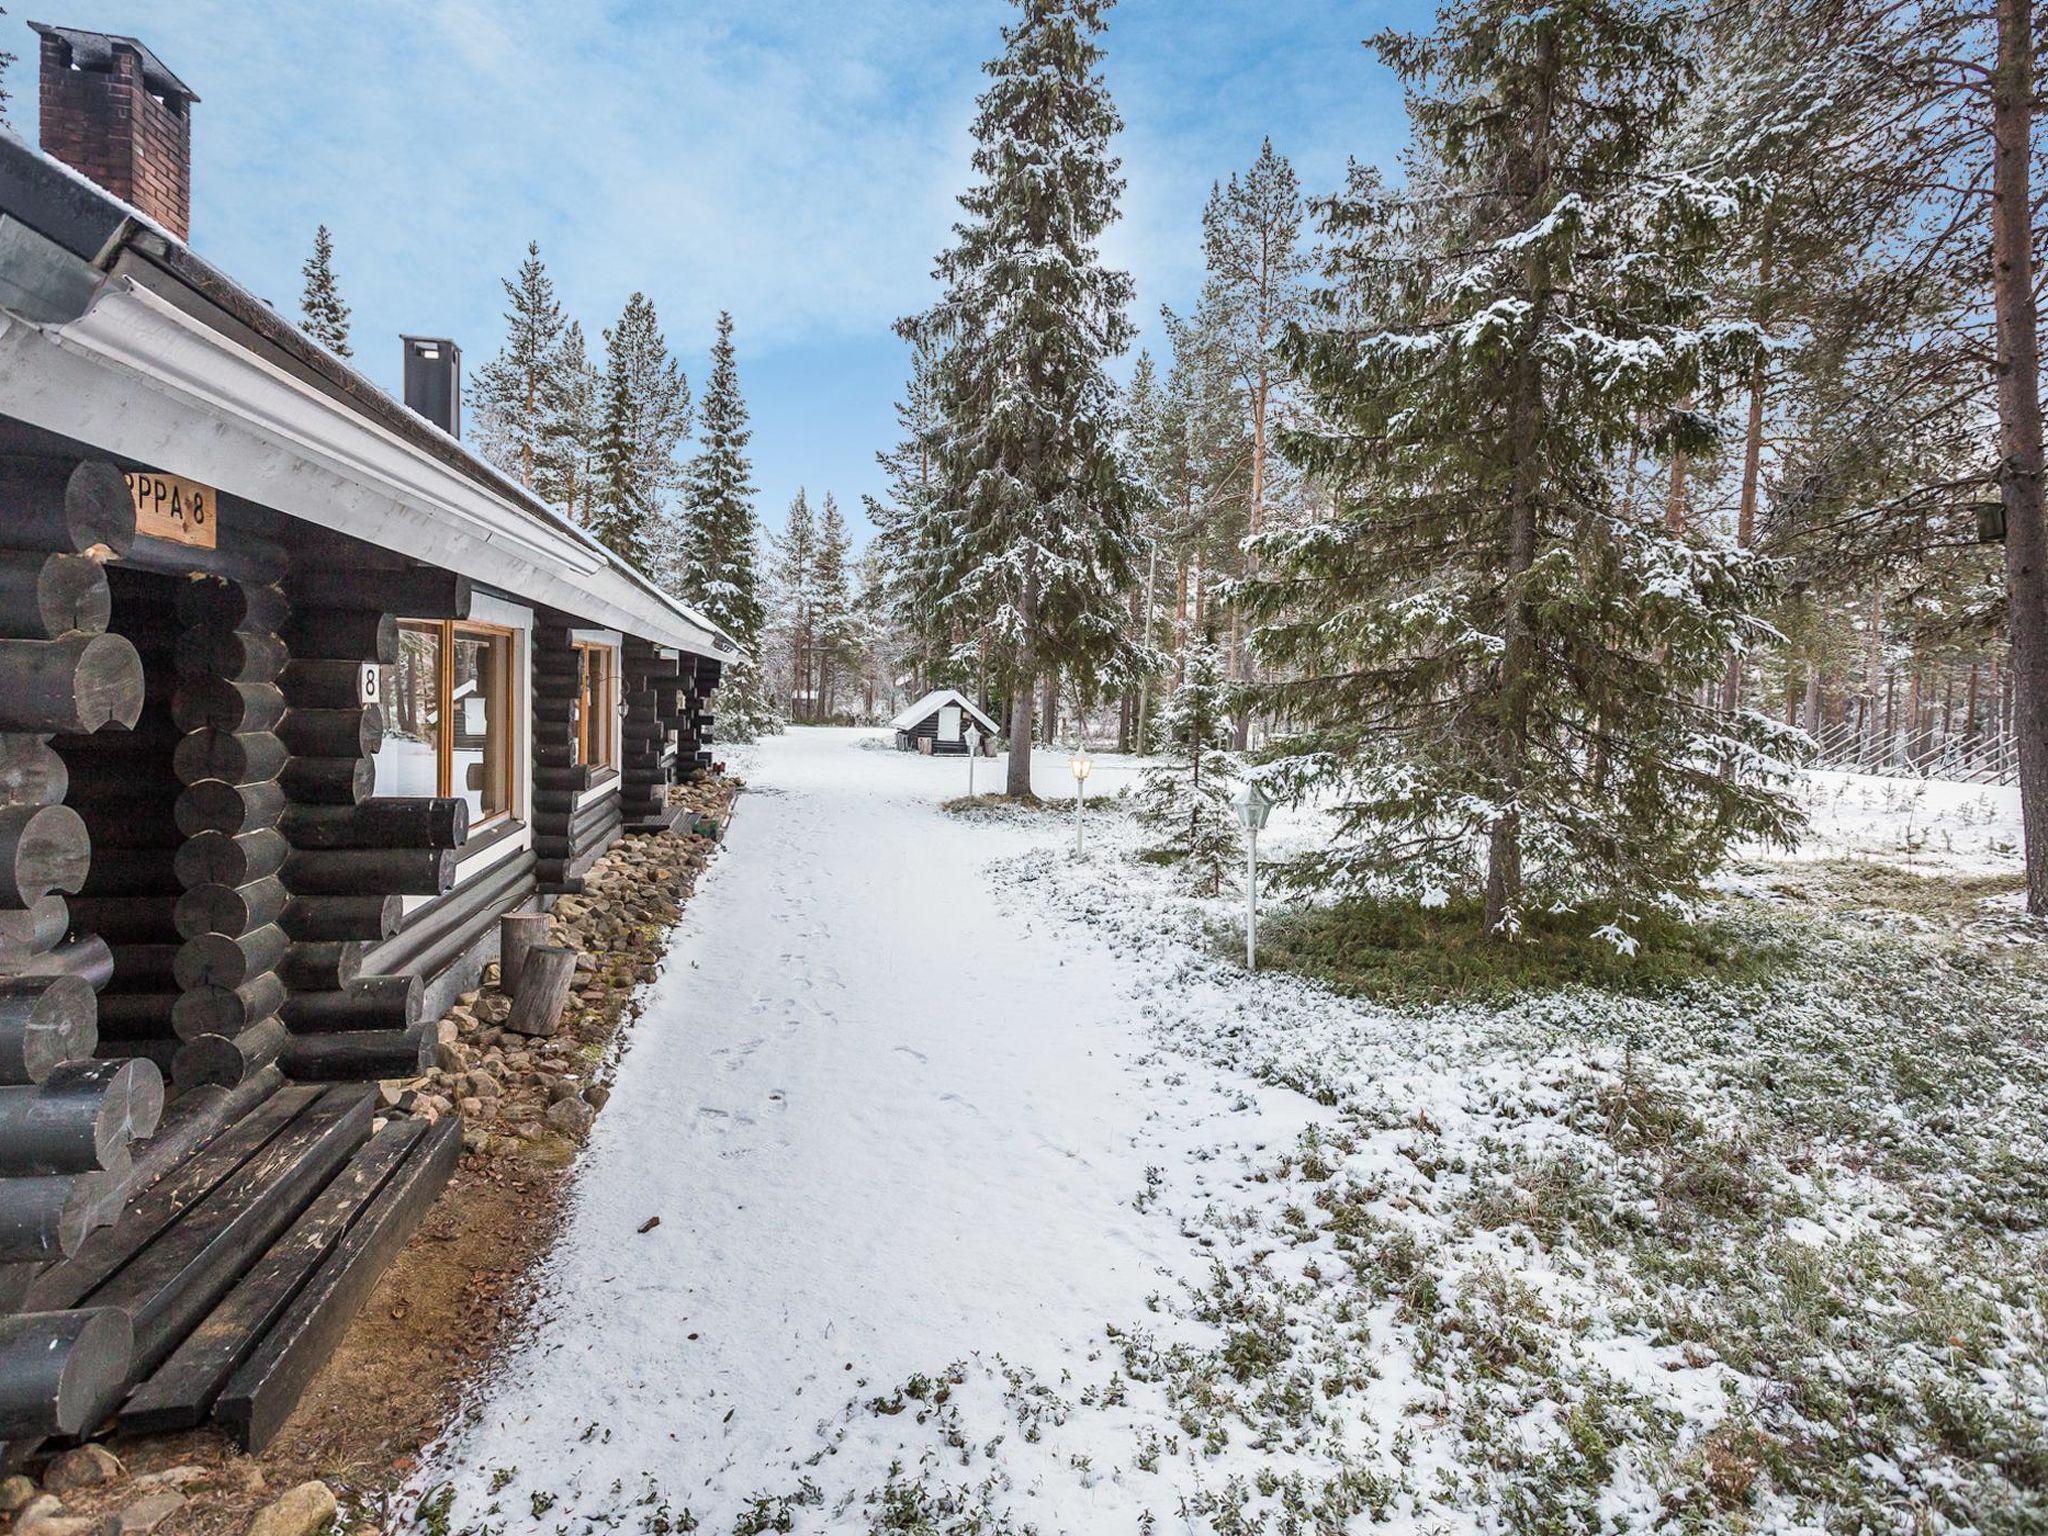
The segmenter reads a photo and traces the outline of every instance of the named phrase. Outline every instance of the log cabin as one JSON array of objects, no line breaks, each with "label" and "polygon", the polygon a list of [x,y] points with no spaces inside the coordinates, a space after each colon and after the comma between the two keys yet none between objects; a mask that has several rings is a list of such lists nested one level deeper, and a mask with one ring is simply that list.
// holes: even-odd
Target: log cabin
[{"label": "log cabin", "polygon": [[926,694],[890,720],[896,748],[901,751],[916,751],[940,755],[967,755],[969,748],[966,732],[971,728],[981,732],[982,750],[992,756],[1002,732],[996,722],[958,689],[940,688]]},{"label": "log cabin", "polygon": [[668,788],[709,767],[710,701],[735,642],[460,443],[459,353],[449,338],[404,337],[404,402],[316,344],[189,245],[193,91],[137,39],[40,25],[40,150],[0,130],[0,1441],[10,1465],[68,1437],[218,1422],[257,1449],[275,1432],[452,1169],[461,1144],[456,1118],[374,1125],[378,1081],[415,1075],[433,1061],[437,1018],[494,955],[499,916],[545,909],[619,836],[669,824]]}]

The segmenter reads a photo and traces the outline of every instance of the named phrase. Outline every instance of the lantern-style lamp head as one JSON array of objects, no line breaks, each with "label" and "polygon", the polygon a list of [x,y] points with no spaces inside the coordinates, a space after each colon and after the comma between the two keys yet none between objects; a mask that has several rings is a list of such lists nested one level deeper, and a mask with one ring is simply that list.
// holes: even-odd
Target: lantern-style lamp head
[{"label": "lantern-style lamp head", "polygon": [[1267,822],[1273,803],[1256,781],[1247,784],[1244,794],[1232,803],[1241,826],[1253,832],[1263,829]]},{"label": "lantern-style lamp head", "polygon": [[1077,783],[1085,782],[1091,771],[1091,763],[1084,750],[1077,750],[1070,760],[1070,769]]},{"label": "lantern-style lamp head", "polygon": [[963,735],[970,755],[978,755],[979,749],[983,736],[979,728],[970,724]]}]

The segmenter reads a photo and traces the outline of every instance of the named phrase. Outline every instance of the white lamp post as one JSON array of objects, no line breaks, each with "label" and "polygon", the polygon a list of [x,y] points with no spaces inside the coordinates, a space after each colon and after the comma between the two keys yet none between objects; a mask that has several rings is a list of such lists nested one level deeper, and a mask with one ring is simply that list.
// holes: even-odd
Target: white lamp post
[{"label": "white lamp post", "polygon": [[1246,890],[1247,912],[1246,951],[1248,969],[1256,971],[1257,834],[1266,824],[1273,803],[1256,782],[1248,782],[1244,794],[1232,804],[1238,819],[1247,832],[1247,867]]},{"label": "white lamp post", "polygon": [[979,749],[982,739],[982,734],[977,726],[970,724],[965,731],[964,738],[967,746],[969,759],[968,780],[968,799],[974,798],[974,779],[975,759],[979,754]]},{"label": "white lamp post", "polygon": [[1083,748],[1077,748],[1069,763],[1076,785],[1076,852],[1077,858],[1083,855],[1083,827],[1082,820],[1085,795],[1085,784],[1092,766]]}]

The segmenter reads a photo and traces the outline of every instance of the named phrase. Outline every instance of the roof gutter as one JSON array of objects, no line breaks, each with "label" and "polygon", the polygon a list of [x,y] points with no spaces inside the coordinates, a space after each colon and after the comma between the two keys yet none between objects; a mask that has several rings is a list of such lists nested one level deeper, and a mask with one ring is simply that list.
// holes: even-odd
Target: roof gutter
[{"label": "roof gutter", "polygon": [[560,518],[494,491],[475,475],[467,452],[430,453],[314,383],[290,373],[153,290],[117,235],[91,263],[0,213],[0,411],[133,459],[200,478],[231,493],[384,547],[454,569],[513,594],[702,655],[739,654],[730,636],[661,592],[645,576]]}]

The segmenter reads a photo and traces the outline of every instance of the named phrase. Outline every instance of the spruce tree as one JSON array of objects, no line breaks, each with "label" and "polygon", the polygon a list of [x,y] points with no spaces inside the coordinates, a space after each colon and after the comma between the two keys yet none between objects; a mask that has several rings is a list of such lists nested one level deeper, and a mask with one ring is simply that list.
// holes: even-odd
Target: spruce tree
[{"label": "spruce tree", "polygon": [[804,489],[799,488],[789,507],[781,534],[775,538],[771,571],[775,603],[775,627],[780,645],[787,657],[789,716],[792,720],[816,720],[816,650],[815,639],[818,528]]},{"label": "spruce tree", "polygon": [[516,280],[500,280],[509,306],[505,314],[507,334],[499,353],[478,370],[471,385],[470,402],[474,434],[487,457],[531,491],[550,480],[549,458],[557,443],[571,385],[563,345],[568,322],[535,242],[530,241]]},{"label": "spruce tree", "polygon": [[691,428],[691,397],[685,377],[668,350],[653,304],[641,292],[631,294],[618,322],[605,331],[606,355],[595,480],[589,523],[593,535],[658,580],[663,579],[679,545],[672,528],[667,500],[680,477],[674,454]]},{"label": "spruce tree", "polygon": [[766,620],[759,571],[759,533],[747,447],[751,434],[737,370],[731,314],[722,312],[712,353],[712,366],[699,407],[699,449],[684,469],[679,520],[680,544],[676,578],[678,594],[738,641],[750,654],[728,663],[719,687],[718,718],[721,738],[744,742],[780,728],[781,717],[767,690],[761,654]]},{"label": "spruce tree", "polygon": [[865,497],[865,511],[877,531],[872,547],[879,552],[886,575],[885,587],[893,617],[906,645],[904,660],[927,686],[953,682],[963,672],[954,655],[963,628],[949,611],[945,553],[953,543],[952,520],[938,492],[937,437],[941,424],[937,405],[933,357],[924,346],[913,347],[911,375],[903,399],[895,406],[901,437],[894,448],[877,453],[877,460],[889,479],[887,499]]},{"label": "spruce tree", "polygon": [[336,356],[345,359],[353,356],[348,341],[350,309],[340,296],[333,266],[333,245],[331,231],[322,223],[316,230],[313,252],[303,265],[302,327],[306,334]]},{"label": "spruce tree", "polygon": [[737,370],[730,313],[720,313],[709,377],[699,407],[699,449],[685,468],[682,497],[683,548],[678,581],[679,594],[748,648],[756,646],[765,619],[756,564],[757,528],[753,499],[757,493],[746,451],[751,435]]},{"label": "spruce tree", "polygon": [[979,183],[959,200],[964,214],[935,272],[945,291],[932,310],[903,324],[904,334],[932,351],[938,428],[934,435],[942,545],[935,553],[943,616],[959,635],[952,654],[964,665],[985,653],[995,684],[1009,699],[1008,791],[1029,795],[1034,694],[1042,675],[1055,671],[1084,702],[1106,681],[1119,682],[1141,664],[1121,601],[1132,580],[1136,491],[1117,444],[1117,400],[1104,365],[1129,345],[1131,278],[1103,265],[1096,243],[1115,216],[1122,183],[1109,144],[1120,123],[1099,70],[1106,0],[1017,0],[1002,55],[986,66],[993,82],[978,100],[973,163]]},{"label": "spruce tree", "polygon": [[835,713],[836,685],[842,671],[857,661],[858,639],[850,570],[851,534],[832,494],[826,493],[818,521],[813,554],[811,635],[821,717],[829,721]]},{"label": "spruce tree", "polygon": [[1787,840],[1795,827],[1781,728],[1713,701],[1731,648],[1754,633],[1763,572],[1752,558],[1681,532],[1617,492],[1623,465],[1636,453],[1703,453],[1718,441],[1717,392],[1743,375],[1756,335],[1742,323],[1707,324],[1701,280],[1734,199],[1724,185],[1654,172],[1654,137],[1669,129],[1690,83],[1680,7],[1657,0],[1572,0],[1534,12],[1511,0],[1444,9],[1429,36],[1382,35],[1374,46],[1406,83],[1418,151],[1401,198],[1359,180],[1326,218],[1340,278],[1322,325],[1292,333],[1287,349],[1322,427],[1286,435],[1285,450],[1339,491],[1332,522],[1261,541],[1270,569],[1247,587],[1265,654],[1302,670],[1283,690],[1308,728],[1286,745],[1282,781],[1337,805],[1335,840],[1295,869],[1308,882],[1380,891],[1482,883],[1488,931],[1512,937],[1532,902],[1598,903],[1617,916],[1698,888],[1737,839]]},{"label": "spruce tree", "polygon": [[536,465],[535,490],[544,500],[561,508],[572,521],[587,525],[591,519],[597,488],[596,463],[603,422],[602,375],[590,360],[581,322],[571,319],[564,328],[557,353],[557,376],[559,385],[554,414],[544,422],[543,451]]},{"label": "spruce tree", "polygon": [[1138,821],[1161,835],[1149,852],[1181,866],[1191,886],[1202,894],[1215,895],[1226,873],[1242,855],[1242,844],[1230,796],[1238,765],[1227,749],[1232,733],[1232,702],[1220,651],[1211,640],[1191,647],[1183,680],[1163,704],[1157,723],[1157,735],[1164,762],[1146,768],[1134,795],[1133,810]]}]

